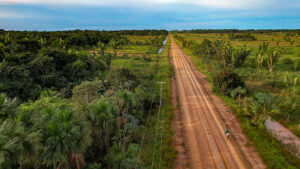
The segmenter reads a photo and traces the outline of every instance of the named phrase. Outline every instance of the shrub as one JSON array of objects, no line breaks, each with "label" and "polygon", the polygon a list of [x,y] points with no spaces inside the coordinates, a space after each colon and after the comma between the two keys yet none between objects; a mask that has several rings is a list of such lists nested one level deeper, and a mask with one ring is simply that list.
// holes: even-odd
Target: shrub
[{"label": "shrub", "polygon": [[225,68],[227,69],[223,69],[216,72],[213,77],[213,83],[216,88],[223,94],[225,95],[229,95],[231,90],[235,89],[239,87],[245,88],[244,87],[244,83],[238,74],[235,73],[231,70],[233,69]]},{"label": "shrub", "polygon": [[282,61],[283,64],[286,65],[293,65],[293,60],[290,58],[284,58]]},{"label": "shrub", "polygon": [[119,89],[134,89],[139,84],[138,80],[136,76],[132,71],[127,68],[117,68],[113,69],[107,74],[106,79],[110,84],[112,89],[118,90]]},{"label": "shrub", "polygon": [[283,70],[293,70],[294,66],[294,61],[290,58],[285,58],[281,60],[281,66]]},{"label": "shrub", "polygon": [[236,39],[244,41],[254,41],[257,39],[252,35],[249,33],[251,32],[245,32],[245,33],[234,36],[234,39]]},{"label": "shrub", "polygon": [[300,70],[300,59],[299,59],[295,61],[294,64],[294,70]]}]

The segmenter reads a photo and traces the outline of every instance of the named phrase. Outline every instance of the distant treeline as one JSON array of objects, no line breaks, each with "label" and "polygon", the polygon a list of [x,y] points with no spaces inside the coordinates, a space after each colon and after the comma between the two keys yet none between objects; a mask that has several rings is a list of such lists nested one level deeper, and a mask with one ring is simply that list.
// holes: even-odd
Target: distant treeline
[{"label": "distant treeline", "polygon": [[283,32],[288,33],[286,32],[296,33],[300,33],[300,29],[257,29],[259,30],[251,29],[244,30],[236,29],[194,29],[190,30],[175,30],[171,32],[182,33],[243,33],[247,32],[256,33],[268,33]]},{"label": "distant treeline", "polygon": [[[111,31],[93,31],[85,30],[63,31],[46,32],[32,31],[6,31],[0,28],[0,36],[3,37],[9,35],[8,41],[15,41],[20,42],[25,40],[28,44],[38,40],[43,42],[45,46],[56,46],[61,44],[59,43],[65,43],[63,44],[66,48],[75,47],[89,47],[97,45],[98,42],[101,41],[104,43],[108,44],[110,40],[127,41],[126,37],[122,37],[122,35],[152,36],[155,35],[167,35],[169,31],[163,30],[133,30]],[[39,44],[35,44],[38,49],[40,46]],[[6,39],[0,38],[0,42]]]},{"label": "distant treeline", "polygon": [[145,36],[149,35],[150,36],[157,35],[155,36],[162,35],[168,35],[168,31],[166,30],[122,30],[118,31],[111,31],[117,33],[121,35],[130,35]]}]

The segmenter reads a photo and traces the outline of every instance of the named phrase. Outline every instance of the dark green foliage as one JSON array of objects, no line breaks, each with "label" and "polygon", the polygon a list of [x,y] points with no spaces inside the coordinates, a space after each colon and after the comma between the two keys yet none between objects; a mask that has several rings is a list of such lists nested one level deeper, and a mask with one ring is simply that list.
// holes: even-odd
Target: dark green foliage
[{"label": "dark green foliage", "polygon": [[[92,79],[99,74],[109,69],[113,55],[105,52],[106,48],[111,47],[114,51],[114,55],[116,55],[116,49],[129,44],[129,40],[124,35],[167,35],[167,31],[163,30],[123,31],[84,31],[76,30],[74,31],[46,32],[30,32],[8,31],[2,31],[0,34],[0,91],[6,93],[11,97],[17,97],[25,101],[37,99],[41,91],[45,89],[60,91],[61,96],[66,97],[70,97],[72,88],[83,81]],[[86,52],[82,52],[82,49],[92,49],[97,46],[100,46],[100,56],[90,55]],[[147,42],[147,45],[161,45],[163,39],[150,37]]]},{"label": "dark green foliage", "polygon": [[[152,108],[156,108],[158,98],[154,97],[155,93],[152,69],[157,62],[152,61],[148,56],[136,61],[136,65],[141,62],[143,66],[148,67],[147,72],[141,72],[145,69],[140,66],[127,68],[115,68],[110,70],[111,63],[116,56],[117,50],[128,44],[128,40],[124,35],[166,35],[167,31],[146,30],[142,31],[84,31],[54,32],[8,32],[0,30],[0,146],[0,168],[41,169],[80,169],[87,168],[91,169],[112,168],[133,168],[137,160],[139,168],[142,164],[137,158],[142,131],[144,127],[146,114],[150,108],[150,101],[154,99]],[[146,43],[156,49],[156,45],[161,45],[164,39],[149,37]],[[94,50],[97,46],[101,49],[98,55],[88,50]],[[20,105],[21,101],[14,96],[21,98],[25,102]],[[106,50],[113,50],[113,54],[106,52]],[[64,97],[72,97],[65,100]]]},{"label": "dark green foliage", "polygon": [[227,69],[222,69],[216,72],[213,77],[213,83],[216,88],[223,94],[225,95],[229,95],[231,90],[235,89],[239,87],[245,88],[244,87],[244,83],[241,78],[237,74],[232,71],[232,69],[226,68]]},{"label": "dark green foliage", "polygon": [[71,53],[66,53],[62,50],[56,49],[41,50],[40,53],[35,55],[27,53],[20,53],[16,59],[8,56],[5,58],[7,62],[2,62],[0,68],[0,81],[3,83],[0,87],[0,91],[5,92],[10,96],[13,97],[17,96],[23,100],[36,99],[42,90],[43,89],[62,90],[62,95],[67,97],[71,96],[71,91],[72,87],[84,80],[92,78],[100,71],[104,71],[106,67],[102,62],[93,57],[86,55]]},{"label": "dark green foliage", "polygon": [[251,50],[248,50],[246,46],[244,46],[246,45],[242,46],[240,50],[235,53],[231,60],[232,60],[232,64],[234,68],[238,68],[242,66],[250,54]]},{"label": "dark green foliage", "polygon": [[234,39],[245,41],[255,41],[256,39],[253,35],[252,36],[250,32],[244,32],[246,33],[236,35],[235,34]]},{"label": "dark green foliage", "polygon": [[5,120],[9,118],[15,118],[17,114],[16,113],[18,109],[19,104],[21,103],[19,99],[17,98],[8,98],[5,93],[0,93],[0,123]]},{"label": "dark green foliage", "polygon": [[107,74],[106,79],[110,84],[112,89],[127,89],[131,90],[135,88],[139,83],[137,80],[136,76],[134,75],[132,71],[127,68],[117,68],[112,70]]},{"label": "dark green foliage", "polygon": [[284,58],[283,60],[282,58],[282,62],[281,60],[282,64],[283,64],[287,66],[290,66],[294,64],[293,60],[289,58]]},{"label": "dark green foliage", "polygon": [[275,95],[271,93],[257,93],[253,96],[255,97],[247,98],[245,99],[243,103],[244,105],[244,115],[245,115],[250,118],[251,123],[256,126],[263,126],[266,119],[273,113],[273,114],[278,112],[279,110],[277,106],[278,104],[278,97]]},{"label": "dark green foliage", "polygon": [[228,35],[228,39],[230,40],[234,40],[235,37],[233,32],[229,32]]},{"label": "dark green foliage", "polygon": [[206,39],[204,39],[201,43],[199,47],[200,53],[203,58],[203,59],[207,65],[208,64],[212,61],[212,60],[216,54],[216,50],[213,47],[213,46],[212,42]]}]

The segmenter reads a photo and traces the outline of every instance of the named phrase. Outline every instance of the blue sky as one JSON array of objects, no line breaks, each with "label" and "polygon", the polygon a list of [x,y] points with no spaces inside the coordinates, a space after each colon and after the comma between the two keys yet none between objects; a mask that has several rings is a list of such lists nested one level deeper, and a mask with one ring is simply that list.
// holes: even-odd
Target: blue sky
[{"label": "blue sky", "polygon": [[78,29],[101,30],[140,29],[166,29],[170,30],[179,29],[227,29],[231,28],[240,29],[276,29],[280,28],[287,29],[300,29],[300,0],[0,0],[0,29],[13,30],[69,30]]}]

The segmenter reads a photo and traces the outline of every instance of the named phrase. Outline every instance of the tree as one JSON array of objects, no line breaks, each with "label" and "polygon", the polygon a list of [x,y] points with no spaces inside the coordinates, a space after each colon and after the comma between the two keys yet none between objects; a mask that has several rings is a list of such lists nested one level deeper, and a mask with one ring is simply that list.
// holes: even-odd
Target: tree
[{"label": "tree", "polygon": [[110,70],[106,76],[106,80],[108,81],[111,86],[112,89],[116,91],[120,89],[127,89],[131,91],[137,86],[138,86],[139,82],[135,74],[130,69],[126,68],[118,68]]},{"label": "tree", "polygon": [[0,126],[0,168],[18,168],[18,166],[23,166],[27,164],[25,163],[32,161],[37,153],[37,151],[39,147],[40,135],[38,132],[26,130],[21,124],[19,118],[13,120],[9,119],[5,120]]},{"label": "tree", "polygon": [[264,56],[262,52],[258,52],[256,55],[255,60],[256,58],[256,64],[258,69],[262,69],[264,62],[265,58],[264,60]]},{"label": "tree", "polygon": [[225,69],[220,70],[215,73],[213,77],[213,83],[221,93],[225,95],[229,95],[231,90],[235,89],[239,87],[244,87],[244,83],[240,77],[229,68],[225,68]]},{"label": "tree", "polygon": [[275,95],[271,93],[256,93],[253,98],[248,98],[244,99],[245,101],[243,102],[245,115],[246,115],[251,118],[251,123],[256,126],[263,126],[264,123],[268,116],[272,113],[277,113],[278,111],[278,106],[277,108],[278,102],[278,97]]},{"label": "tree", "polygon": [[247,58],[250,54],[251,50],[248,50],[246,45],[243,45],[239,51],[238,52],[234,52],[232,56],[231,63],[233,68],[237,68],[241,67]]},{"label": "tree", "polygon": [[256,54],[256,58],[255,56],[257,67],[260,69],[262,69],[264,63],[265,57],[265,53],[267,52],[268,48],[268,43],[264,42],[265,43],[259,44],[259,48],[257,53]]},{"label": "tree", "polygon": [[104,56],[106,45],[104,42],[100,41],[97,43],[97,45],[100,49],[100,56],[104,57]]},{"label": "tree", "polygon": [[109,168],[114,169],[122,169],[123,167],[122,168],[122,163],[126,158],[126,152],[122,147],[120,143],[117,143],[115,142],[109,152],[106,157],[107,161],[111,161],[107,164],[109,164]]},{"label": "tree", "polygon": [[110,43],[110,45],[113,49],[114,53],[114,57],[118,56],[117,55],[116,50],[118,46],[117,41],[115,40],[111,40]]},{"label": "tree", "polygon": [[103,56],[105,62],[108,68],[109,71],[110,69],[111,64],[112,54],[111,53],[105,53]]},{"label": "tree", "polygon": [[290,39],[289,42],[292,47],[295,42],[294,40]]},{"label": "tree", "polygon": [[104,100],[106,99],[101,99],[93,102],[89,105],[90,107],[88,112],[86,115],[86,117],[91,127],[91,135],[93,140],[93,144],[91,146],[93,147],[92,150],[87,153],[90,158],[94,159],[103,160],[99,158],[107,153],[110,147],[112,134],[115,131],[116,127],[116,119],[115,121],[116,112],[115,108],[108,102]]},{"label": "tree", "polygon": [[235,50],[229,43],[225,44],[223,41],[219,41],[219,40],[214,43],[214,46],[216,50],[217,56],[222,60],[223,66],[224,68],[232,66],[231,65],[232,57],[236,51]]},{"label": "tree", "polygon": [[41,142],[40,140],[42,146],[38,154],[36,161],[38,167],[43,168],[63,168],[67,166],[73,166],[82,168],[84,165],[83,159],[83,155],[91,144],[91,139],[89,130],[85,118],[77,113],[67,102],[67,101],[56,96],[42,96],[40,99],[22,106],[22,115],[27,116],[26,112],[30,112],[29,117],[30,121],[34,121],[32,125],[28,125],[28,128],[40,131],[41,135]]},{"label": "tree", "polygon": [[230,92],[231,97],[236,98],[234,97],[238,96],[238,100],[239,106],[241,104],[241,100],[242,94],[243,96],[246,92],[246,89],[243,88],[239,86],[239,87],[235,89]]},{"label": "tree", "polygon": [[5,47],[4,42],[3,44],[0,40],[0,62],[2,62],[3,61],[5,57],[5,53],[4,48]]},{"label": "tree", "polygon": [[277,63],[280,57],[280,54],[273,49],[268,52],[267,64],[268,62],[269,71],[272,72],[273,70],[273,69]]},{"label": "tree", "polygon": [[4,93],[0,93],[0,123],[3,119],[3,121],[9,118],[13,118],[16,117],[17,113],[17,111],[18,107],[21,102],[18,98],[8,98]]},{"label": "tree", "polygon": [[101,95],[105,92],[106,88],[106,87],[103,81],[97,79],[93,81],[85,81],[80,84],[76,86],[72,89],[72,100],[76,103],[76,107],[78,111],[82,113],[86,111],[89,104],[90,103],[95,100],[101,97]]}]

